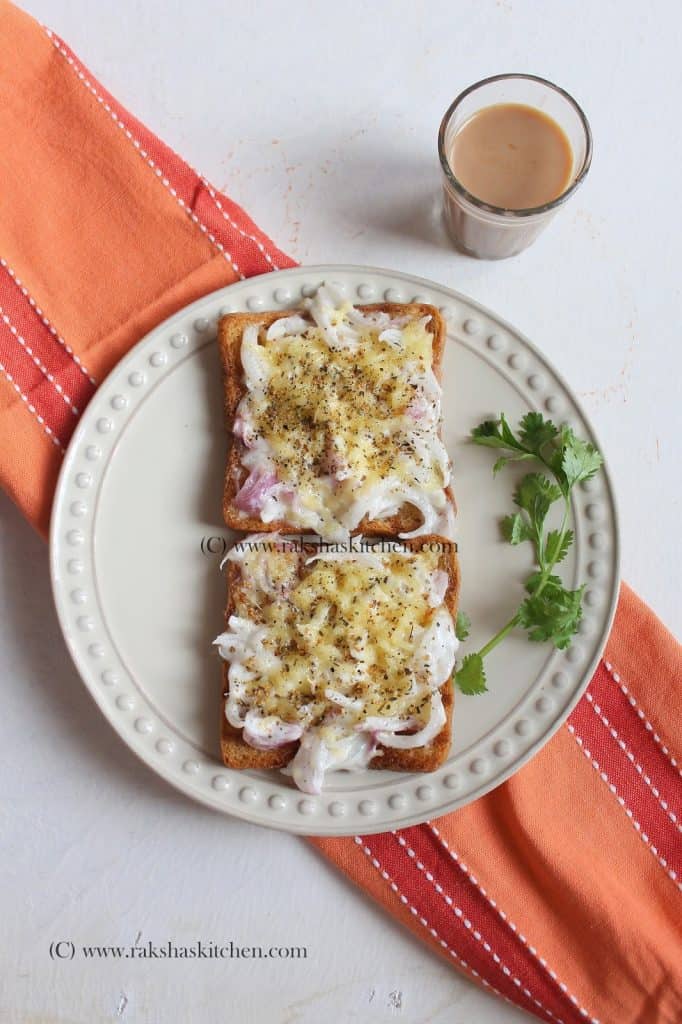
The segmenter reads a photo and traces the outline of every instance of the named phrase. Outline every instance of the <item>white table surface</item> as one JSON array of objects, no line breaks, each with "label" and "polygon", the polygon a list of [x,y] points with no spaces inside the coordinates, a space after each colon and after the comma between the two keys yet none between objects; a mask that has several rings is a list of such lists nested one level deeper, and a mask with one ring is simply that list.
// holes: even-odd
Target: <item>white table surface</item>
[{"label": "white table surface", "polygon": [[[427,3],[346,0],[337,7],[315,3],[130,0],[95,5],[87,0],[25,0],[25,7],[63,36],[106,86],[156,132],[242,205],[283,248],[300,261],[366,263],[414,272],[466,292],[521,328],[544,349],[581,395],[608,455],[620,499],[624,576],[680,635],[679,542],[682,343],[680,338],[682,241],[679,195],[682,7],[668,0],[565,4],[559,0],[431,0]],[[76,675],[58,630],[49,588],[47,550],[4,496],[0,499],[3,563],[0,585],[3,893],[0,1019],[15,1024],[70,1024],[246,1021],[285,1024],[330,1021],[506,1024],[529,1019],[463,980],[344,881],[303,841],[227,819],[190,803],[136,761],[104,721]],[[595,138],[595,160],[586,184],[531,251],[511,261],[484,264],[452,253],[439,222],[435,141],[440,115],[460,88],[491,73],[525,69],[550,78],[572,91],[588,112]],[[47,948],[54,939],[83,944],[128,944],[140,940],[308,946],[307,961],[51,961]]]}]

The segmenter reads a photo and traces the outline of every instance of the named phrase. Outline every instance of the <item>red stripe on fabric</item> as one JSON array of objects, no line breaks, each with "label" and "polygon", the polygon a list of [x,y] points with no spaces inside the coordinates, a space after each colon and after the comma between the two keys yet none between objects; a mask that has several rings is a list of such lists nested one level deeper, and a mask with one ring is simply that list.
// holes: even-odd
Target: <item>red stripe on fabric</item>
[{"label": "red stripe on fabric", "polygon": [[[78,367],[81,373],[87,377],[92,385],[96,387],[96,381],[80,358],[59,334],[54,326],[45,315],[14,270],[3,257],[0,257],[0,266],[25,301],[31,308],[41,325],[47,329],[55,344],[61,348]],[[6,281],[4,292],[6,301],[11,304],[14,300],[18,303],[17,310],[24,310],[24,305]]]},{"label": "red stripe on fabric", "polygon": [[[664,869],[675,880],[682,869],[682,837],[635,766],[587,699],[583,698],[570,716],[568,725],[589,757],[636,830]],[[611,692],[598,683],[594,690],[591,683],[590,692],[594,699],[598,695],[597,705],[609,722],[618,723],[625,734],[623,738],[636,744],[641,740],[629,719],[629,712],[623,715],[616,689],[612,686]],[[636,748],[638,755],[648,762],[650,751],[640,745]],[[601,665],[597,673],[602,682],[604,669]]]},{"label": "red stripe on fabric", "polygon": [[644,713],[623,690],[602,660],[590,686],[590,693],[621,738],[632,752],[664,799],[669,799],[671,808],[678,816],[682,815],[682,789],[680,785],[680,771],[672,757],[653,730],[645,718],[639,716]]},{"label": "red stripe on fabric", "polygon": [[430,927],[426,919],[420,916],[416,908],[409,901],[397,884],[388,873],[373,852],[360,836],[356,835],[354,839],[377,872],[387,883],[400,900],[415,916],[420,926],[426,930],[429,935],[452,961],[457,963],[484,987],[488,989],[506,1002],[512,1002],[493,985],[492,985],[464,960],[460,956],[434,928]]},{"label": "red stripe on fabric", "polygon": [[53,384],[44,376],[10,330],[6,323],[0,318],[0,361],[18,389],[34,408],[35,414],[41,418],[64,448],[77,424],[77,418],[55,389]]},{"label": "red stripe on fabric", "polygon": [[599,1024],[580,1003],[576,997],[560,979],[511,919],[474,876],[462,859],[441,833],[439,829],[431,820],[424,824],[435,839],[437,848],[443,857],[444,850],[445,861],[451,869],[467,880],[482,902],[483,908],[488,912],[492,911],[493,921],[498,920],[502,922],[514,941],[522,947],[523,953],[533,964],[535,970],[540,969],[540,976],[548,978],[557,988],[580,1012],[582,1018],[594,1024]]},{"label": "red stripe on fabric", "polygon": [[[224,251],[239,276],[248,277],[275,269],[272,263],[278,268],[295,265],[270,239],[257,228],[240,207],[215,190],[177,154],[148,129],[111,95],[79,60],[63,40],[50,30],[49,37],[108,116],[115,120],[161,182],[190,214],[194,216]],[[227,215],[223,217],[220,206]]]},{"label": "red stripe on fabric", "polygon": [[47,382],[60,400],[69,409],[75,407],[80,414],[96,389],[82,366],[41,317],[37,306],[31,302],[27,291],[19,286],[15,277],[0,263],[0,318],[12,337],[10,338],[4,332],[2,346],[3,360],[8,366],[16,352],[17,346],[23,348],[38,373],[35,386],[41,386],[47,372],[55,383]]},{"label": "red stripe on fabric", "polygon": [[419,916],[464,959],[467,964],[514,1003],[545,1020],[562,1021],[567,1024],[586,1019],[551,980],[476,889],[456,867],[428,828],[418,826],[398,833],[363,837],[363,841],[388,872]]},{"label": "red stripe on fabric", "polygon": [[203,177],[202,182],[223,219],[239,233],[254,241],[257,248],[261,247],[265,252],[264,258],[267,264],[266,270],[287,268],[297,266],[297,262],[288,256],[274,244],[270,238],[257,226],[240,206],[223,193],[220,193]]},{"label": "red stripe on fabric", "polygon": [[238,220],[228,210],[236,207],[213,189],[207,188],[202,184],[196,195],[194,208],[196,213],[215,237],[225,237],[231,256],[243,277],[249,277],[285,267],[296,264],[277,249],[267,239],[264,243],[247,223],[243,225],[244,215]]}]

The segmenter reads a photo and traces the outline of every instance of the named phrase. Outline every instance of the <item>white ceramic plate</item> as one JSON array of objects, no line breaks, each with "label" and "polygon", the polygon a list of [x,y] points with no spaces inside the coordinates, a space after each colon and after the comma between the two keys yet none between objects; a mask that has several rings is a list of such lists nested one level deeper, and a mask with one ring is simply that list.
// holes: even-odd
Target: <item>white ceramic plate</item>
[{"label": "white ceramic plate", "polygon": [[514,422],[529,409],[543,410],[594,441],[594,434],[574,396],[541,354],[512,327],[460,294],[410,275],[354,266],[319,266],[282,271],[240,282],[196,302],[151,332],[111,373],[84,412],[64,460],[51,525],[51,570],[56,604],[65,639],[81,675],[100,708],[127,744],[160,775],[189,795],[217,809],[251,821],[298,833],[334,835],[383,831],[434,818],[474,800],[509,777],[545,743],[566,718],[585,688],[607,638],[618,593],[618,538],[613,490],[605,470],[576,494],[573,507],[576,542],[563,572],[572,585],[587,581],[582,629],[568,653],[529,643],[522,632],[509,638],[487,661],[489,693],[478,697],[456,696],[453,749],[446,765],[429,775],[372,771],[332,775],[321,797],[303,795],[280,772],[230,771],[220,764],[218,740],[221,693],[220,663],[211,641],[223,629],[224,580],[218,566],[231,535],[222,524],[221,501],[226,442],[222,410],[222,384],[215,336],[216,318],[223,312],[291,307],[324,280],[338,282],[353,301],[426,301],[441,307],[449,325],[444,364],[444,438],[454,462],[462,579],[461,605],[473,620],[472,651],[510,617],[521,598],[521,583],[530,568],[530,552],[501,542],[498,519],[511,509],[512,474],[506,471],[493,481],[491,452],[465,442],[471,427],[503,410]]}]

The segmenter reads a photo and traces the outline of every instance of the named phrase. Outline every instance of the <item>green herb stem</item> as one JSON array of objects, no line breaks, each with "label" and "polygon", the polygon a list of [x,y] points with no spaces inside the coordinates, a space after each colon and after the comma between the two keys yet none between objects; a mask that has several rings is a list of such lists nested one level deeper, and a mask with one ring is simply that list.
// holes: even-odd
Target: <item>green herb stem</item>
[{"label": "green herb stem", "polygon": [[518,613],[503,627],[494,635],[489,642],[476,653],[483,658],[502,642],[505,638],[519,623]]},{"label": "green herb stem", "polygon": [[[503,520],[503,532],[508,541],[515,546],[525,540],[532,542],[536,560],[536,569],[526,580],[525,587],[527,594],[516,613],[480,650],[466,655],[455,673],[455,680],[465,694],[485,693],[487,680],[482,660],[519,625],[527,630],[529,640],[538,642],[551,641],[559,649],[566,649],[577,631],[582,611],[581,604],[583,588],[569,590],[553,572],[564,558],[574,539],[569,526],[571,507],[571,491],[576,484],[589,479],[598,471],[603,461],[600,454],[591,443],[578,439],[569,426],[558,427],[537,412],[530,412],[523,417],[516,436],[502,413],[498,421],[485,421],[471,432],[474,443],[502,451],[493,468],[494,476],[508,463],[535,459],[549,472],[549,478],[541,473],[528,473],[518,485],[514,494],[514,501],[518,511]],[[560,529],[546,532],[546,519],[551,506],[562,498],[564,506]]]}]

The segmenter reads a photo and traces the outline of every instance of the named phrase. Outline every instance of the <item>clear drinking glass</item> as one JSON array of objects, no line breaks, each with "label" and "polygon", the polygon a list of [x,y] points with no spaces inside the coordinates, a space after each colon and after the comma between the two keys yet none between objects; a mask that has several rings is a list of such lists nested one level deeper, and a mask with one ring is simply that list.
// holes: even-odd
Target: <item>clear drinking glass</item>
[{"label": "clear drinking glass", "polygon": [[[447,228],[457,249],[471,256],[487,259],[500,259],[515,255],[530,245],[546,225],[560,206],[573,194],[588,172],[592,155],[592,136],[586,116],[575,100],[561,88],[537,76],[522,74],[505,74],[491,77],[470,86],[457,97],[446,112],[441,122],[438,139],[438,150],[443,175],[444,213]],[[468,192],[456,178],[449,161],[455,136],[467,121],[482,108],[505,103],[523,104],[540,110],[555,120],[565,133],[571,145],[573,163],[569,185],[560,196],[544,205],[528,209],[513,210],[487,204]]]}]

